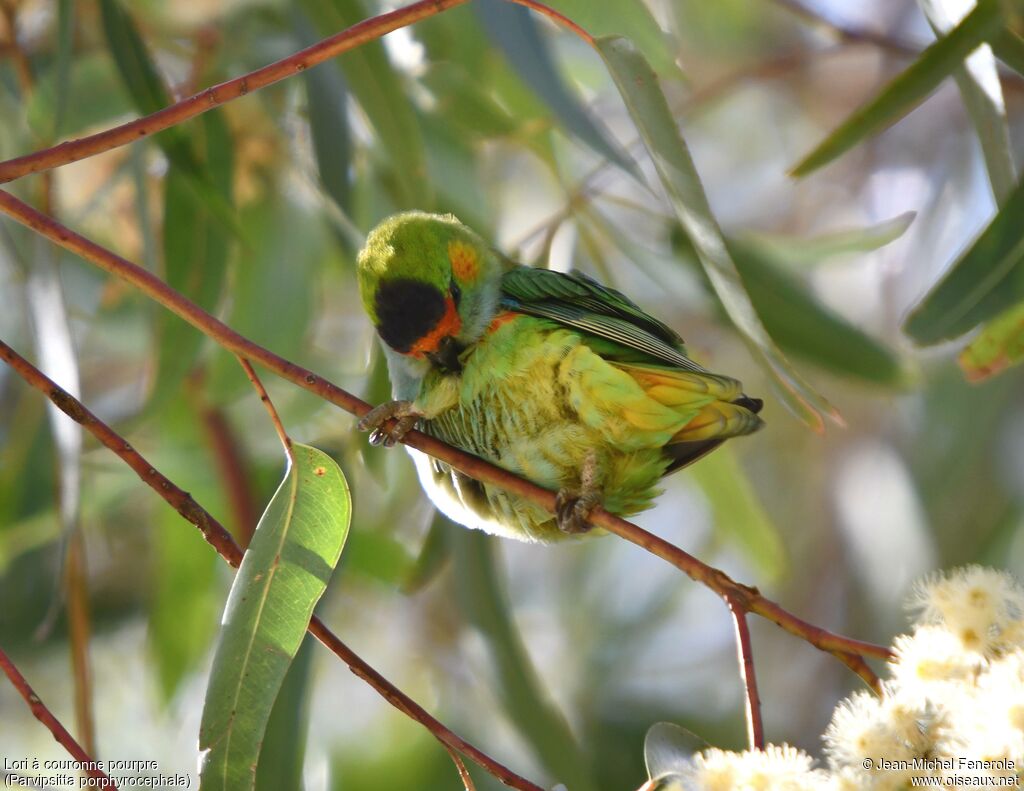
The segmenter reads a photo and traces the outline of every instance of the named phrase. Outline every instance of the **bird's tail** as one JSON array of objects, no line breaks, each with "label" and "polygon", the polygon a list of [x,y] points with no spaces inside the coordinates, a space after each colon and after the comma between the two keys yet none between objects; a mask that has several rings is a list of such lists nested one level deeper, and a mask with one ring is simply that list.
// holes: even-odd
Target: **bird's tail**
[{"label": "bird's tail", "polygon": [[618,365],[641,385],[647,395],[662,404],[683,412],[696,410],[696,414],[671,437],[665,449],[672,459],[668,472],[689,464],[709,452],[727,438],[749,434],[759,429],[764,423],[758,415],[763,406],[763,401],[744,395],[740,381],[708,372],[695,372],[672,368],[634,364]]}]

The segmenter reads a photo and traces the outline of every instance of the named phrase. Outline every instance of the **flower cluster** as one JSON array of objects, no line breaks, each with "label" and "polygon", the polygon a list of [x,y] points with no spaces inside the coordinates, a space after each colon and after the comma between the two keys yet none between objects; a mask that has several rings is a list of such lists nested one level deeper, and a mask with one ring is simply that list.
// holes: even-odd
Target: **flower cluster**
[{"label": "flower cluster", "polygon": [[1024,775],[1024,587],[1007,573],[973,566],[925,579],[916,587],[909,606],[917,616],[912,633],[895,638],[895,657],[880,697],[868,692],[857,692],[839,704],[823,737],[828,768],[815,768],[809,755],[786,745],[738,753],[712,749],[695,755],[674,782],[687,791],[819,791],[884,791],[920,787],[1018,787]]}]

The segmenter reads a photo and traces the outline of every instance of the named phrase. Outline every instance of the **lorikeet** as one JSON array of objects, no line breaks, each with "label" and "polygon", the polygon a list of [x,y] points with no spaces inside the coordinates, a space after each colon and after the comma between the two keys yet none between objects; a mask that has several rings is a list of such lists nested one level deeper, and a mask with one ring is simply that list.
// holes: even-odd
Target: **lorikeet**
[{"label": "lorikeet", "polygon": [[[387,218],[371,232],[357,262],[362,302],[384,345],[395,401],[377,406],[359,424],[375,444],[393,445],[413,426],[559,493],[557,516],[494,486],[478,482],[421,453],[411,450],[423,486],[438,508],[458,523],[519,540],[549,542],[588,530],[587,517],[598,503],[614,514],[630,515],[650,506],[661,477],[696,460],[728,438],[757,431],[762,401],[744,395],[739,381],[709,372],[688,358],[680,336],[618,292],[580,273],[563,273],[520,266],[504,258],[453,216],[411,212]],[[397,420],[390,434],[380,428],[389,417]]]}]

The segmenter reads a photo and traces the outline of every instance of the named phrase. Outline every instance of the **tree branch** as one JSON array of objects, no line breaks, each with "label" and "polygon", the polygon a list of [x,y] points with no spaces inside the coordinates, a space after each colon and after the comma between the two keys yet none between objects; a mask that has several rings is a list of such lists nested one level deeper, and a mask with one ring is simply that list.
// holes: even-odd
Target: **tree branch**
[{"label": "tree branch", "polygon": [[[132,468],[142,480],[188,521],[198,527],[207,541],[235,569],[240,565],[243,553],[222,524],[185,492],[157,470],[125,440],[84,406],[0,339],[0,357],[31,386],[42,392],[62,411],[88,431]],[[508,786],[525,791],[544,791],[540,787],[514,773],[454,733],[381,675],[332,633],[320,619],[314,615],[307,630],[348,665],[354,674],[368,683],[389,702],[405,714],[423,725],[447,748],[456,750],[467,756]]]},{"label": "tree branch", "polygon": [[733,618],[737,637],[737,650],[741,678],[744,684],[747,703],[746,708],[746,716],[748,728],[748,738],[751,749],[764,749],[765,741],[760,699],[757,685],[751,640],[745,610],[730,596],[726,596],[725,599]]},{"label": "tree branch", "polygon": [[[259,363],[280,376],[360,417],[370,410],[370,405],[311,371],[295,364],[252,342],[197,306],[151,273],[76,233],[0,189],[0,211],[137,288],[229,350]],[[837,635],[801,619],[761,595],[757,589],[736,582],[723,572],[706,564],[672,544],[627,521],[598,508],[591,515],[591,523],[616,534],[662,558],[724,598],[730,597],[746,611],[758,614],[822,650],[835,655],[849,665],[846,655],[889,659],[893,653],[886,647]],[[554,513],[555,494],[509,472],[414,429],[407,434],[403,442],[440,460],[481,481],[499,486]]]},{"label": "tree branch", "polygon": [[211,87],[149,115],[99,133],[64,143],[0,163],[0,183],[5,183],[29,174],[47,170],[80,160],[133,142],[186,121],[216,107],[305,70],[395,30],[464,3],[469,0],[420,0],[409,6],[365,20],[296,53],[252,72]]},{"label": "tree branch", "polygon": [[106,774],[98,768],[98,762],[87,753],[48,709],[4,651],[0,648],[0,666],[16,689],[28,705],[34,715],[52,734],[55,740],[77,761],[83,765],[83,770],[89,777],[103,782],[102,788],[118,789]]}]

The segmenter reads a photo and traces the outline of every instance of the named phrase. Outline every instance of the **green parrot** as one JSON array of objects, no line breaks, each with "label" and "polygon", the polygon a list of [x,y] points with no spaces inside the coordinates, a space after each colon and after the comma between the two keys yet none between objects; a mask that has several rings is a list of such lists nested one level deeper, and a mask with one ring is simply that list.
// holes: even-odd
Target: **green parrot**
[{"label": "green parrot", "polygon": [[[374,444],[393,445],[414,427],[558,493],[556,516],[494,485],[481,483],[411,448],[421,483],[436,506],[454,521],[498,535],[534,542],[550,542],[588,531],[588,516],[597,505],[624,517],[651,506],[661,477],[694,461],[730,437],[748,434],[761,427],[761,401],[744,395],[739,381],[709,372],[688,358],[680,336],[621,294],[580,273],[562,273],[517,265],[502,256],[453,216],[410,211],[385,219],[370,233],[358,259],[358,281],[364,306],[384,345],[395,400],[372,409],[358,424]],[[396,419],[392,431],[381,428],[391,418]]]}]

